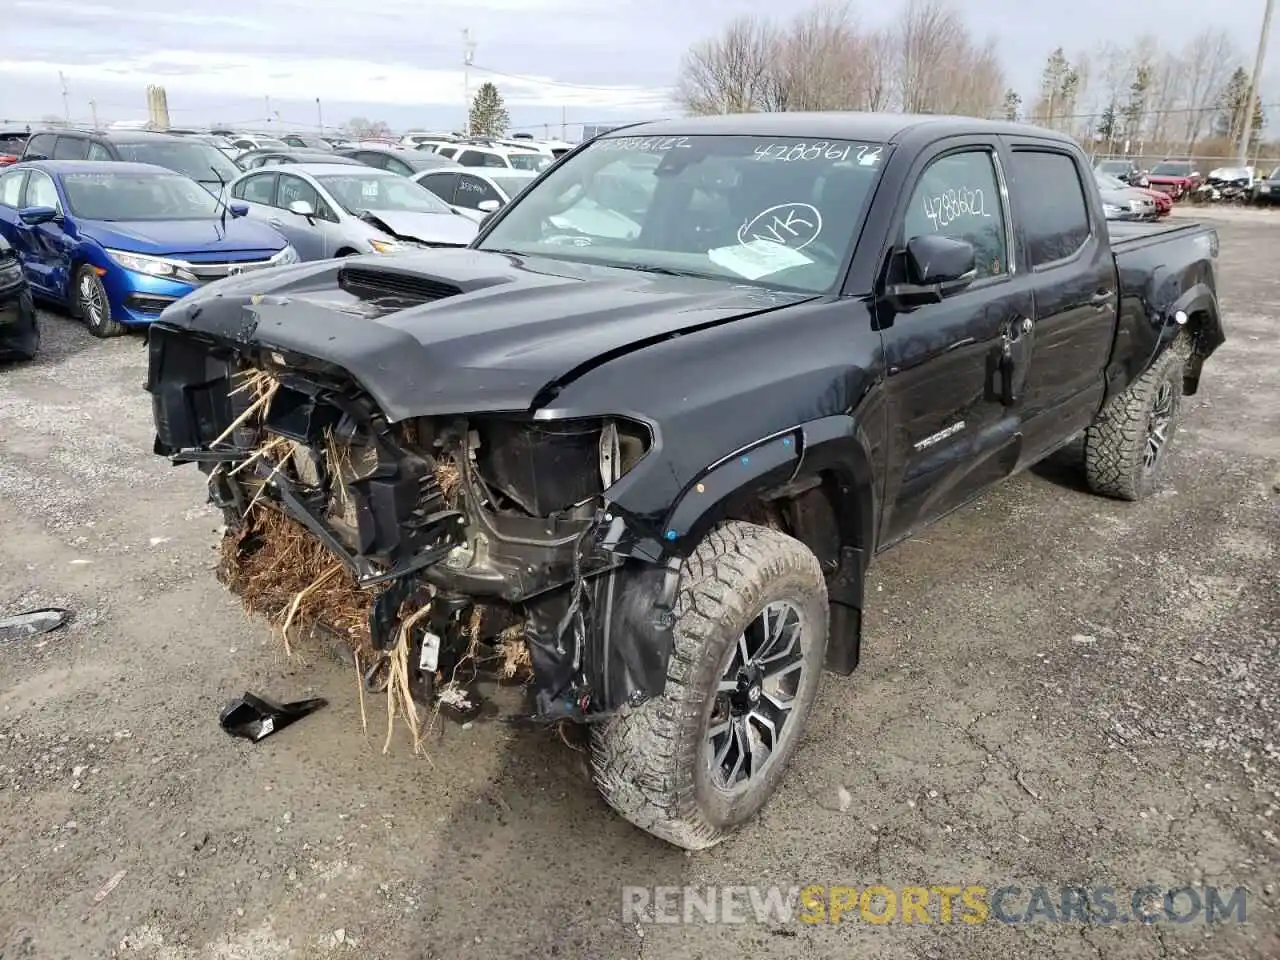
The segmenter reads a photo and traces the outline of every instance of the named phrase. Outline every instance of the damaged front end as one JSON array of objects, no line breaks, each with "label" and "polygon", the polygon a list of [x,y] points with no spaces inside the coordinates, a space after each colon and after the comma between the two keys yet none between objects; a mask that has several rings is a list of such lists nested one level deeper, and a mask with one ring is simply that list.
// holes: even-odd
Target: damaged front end
[{"label": "damaged front end", "polygon": [[[647,426],[621,417],[551,421],[494,416],[414,417],[392,422],[363,387],[334,365],[264,345],[174,328],[161,322],[149,331],[149,383],[156,427],[155,451],[177,463],[195,462],[207,476],[210,499],[229,519],[224,556],[243,559],[273,522],[306,534],[331,557],[335,568],[315,577],[348,598],[358,593],[368,599],[361,619],[343,618],[319,605],[311,618],[374,654],[374,666],[406,642],[412,698],[423,705],[439,701],[462,667],[469,681],[477,664],[494,661],[508,677],[519,664],[531,668],[532,714],[544,719],[594,719],[662,692],[671,647],[677,560],[653,563],[616,554],[616,522],[605,491],[648,451],[653,439]],[[269,561],[276,571],[304,564],[303,553],[283,550]],[[286,616],[306,609],[299,592]]]}]

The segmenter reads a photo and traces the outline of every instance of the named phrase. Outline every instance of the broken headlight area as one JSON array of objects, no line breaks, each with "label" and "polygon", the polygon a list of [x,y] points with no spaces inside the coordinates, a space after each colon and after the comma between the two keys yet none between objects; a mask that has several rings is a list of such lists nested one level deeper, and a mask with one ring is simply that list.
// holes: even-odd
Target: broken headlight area
[{"label": "broken headlight area", "polygon": [[606,490],[646,454],[653,440],[644,425],[616,418],[546,421],[491,417],[417,418],[390,423],[365,391],[341,373],[302,358],[155,331],[148,387],[154,398],[157,451],[177,462],[197,462],[208,477],[210,498],[228,517],[220,577],[251,607],[290,630],[303,625],[340,636],[370,669],[370,685],[398,683],[418,702],[460,706],[458,688],[483,676],[509,680],[530,673],[535,716],[592,719],[662,691],[670,646],[676,567],[624,559],[602,546],[604,531],[618,520],[607,508]]}]

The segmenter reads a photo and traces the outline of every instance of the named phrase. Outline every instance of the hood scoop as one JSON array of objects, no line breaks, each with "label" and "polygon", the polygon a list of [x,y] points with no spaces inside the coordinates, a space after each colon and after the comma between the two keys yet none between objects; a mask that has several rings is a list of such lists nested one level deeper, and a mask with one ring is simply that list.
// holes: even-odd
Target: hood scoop
[{"label": "hood scoop", "polygon": [[416,274],[351,265],[342,267],[337,278],[340,289],[361,300],[378,302],[390,301],[394,304],[393,309],[405,309],[461,294],[462,290],[456,286]]}]

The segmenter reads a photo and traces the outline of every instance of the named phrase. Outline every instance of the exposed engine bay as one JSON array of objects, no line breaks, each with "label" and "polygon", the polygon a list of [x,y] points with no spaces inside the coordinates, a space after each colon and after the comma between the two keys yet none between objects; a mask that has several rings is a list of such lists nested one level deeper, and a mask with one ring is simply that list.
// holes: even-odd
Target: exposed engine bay
[{"label": "exposed engine bay", "polygon": [[372,649],[375,668],[405,638],[413,700],[429,706],[463,660],[476,660],[476,645],[503,648],[509,674],[513,644],[524,644],[520,659],[531,669],[532,714],[545,719],[594,719],[661,691],[670,644],[678,566],[626,559],[604,546],[613,517],[603,491],[648,452],[652,440],[645,425],[618,418],[545,421],[494,416],[413,418],[391,423],[370,396],[346,374],[324,363],[258,346],[218,341],[157,326],[150,333],[150,380],[157,431],[156,451],[177,463],[195,462],[207,476],[210,500],[224,511],[238,551],[253,549],[248,533],[262,534],[264,510],[306,530],[342,566],[341,574],[368,595],[366,630],[344,631]]}]

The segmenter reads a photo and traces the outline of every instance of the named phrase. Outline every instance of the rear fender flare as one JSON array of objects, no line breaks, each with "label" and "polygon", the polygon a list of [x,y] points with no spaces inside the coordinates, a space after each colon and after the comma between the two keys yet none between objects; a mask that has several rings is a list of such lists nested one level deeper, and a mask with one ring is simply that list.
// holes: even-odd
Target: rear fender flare
[{"label": "rear fender flare", "polygon": [[1159,342],[1151,359],[1152,363],[1175,341],[1185,328],[1190,333],[1193,349],[1184,374],[1184,394],[1194,395],[1198,388],[1200,373],[1204,360],[1225,342],[1218,301],[1214,290],[1203,282],[1189,287],[1165,313]]}]

